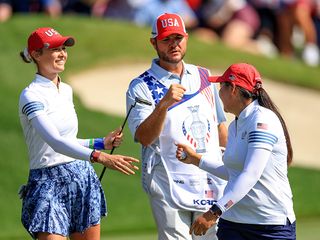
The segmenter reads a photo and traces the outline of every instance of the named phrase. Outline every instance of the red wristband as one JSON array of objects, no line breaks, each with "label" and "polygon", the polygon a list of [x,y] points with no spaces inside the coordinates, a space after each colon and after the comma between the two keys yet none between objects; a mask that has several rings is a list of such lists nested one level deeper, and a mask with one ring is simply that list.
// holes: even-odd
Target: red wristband
[{"label": "red wristband", "polygon": [[95,150],[93,150],[90,156],[90,160],[92,164],[93,163],[97,162],[98,159],[101,153],[102,152],[99,152]]}]

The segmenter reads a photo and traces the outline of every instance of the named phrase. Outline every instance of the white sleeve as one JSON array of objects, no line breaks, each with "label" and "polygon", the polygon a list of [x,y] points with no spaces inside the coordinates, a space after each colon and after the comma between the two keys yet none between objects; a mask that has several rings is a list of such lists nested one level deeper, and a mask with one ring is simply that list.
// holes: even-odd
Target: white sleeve
[{"label": "white sleeve", "polygon": [[[135,79],[130,83],[129,88],[126,93],[126,106],[127,114],[128,114],[130,110],[130,114],[128,116],[128,125],[132,135],[134,138],[136,130],[145,119],[153,112],[155,107],[154,102],[152,98],[151,93],[147,86],[142,80],[138,79]],[[144,104],[136,103],[135,105],[135,98],[138,97],[149,101],[153,104],[150,106]]]},{"label": "white sleeve", "polygon": [[216,176],[225,180],[228,180],[229,175],[228,174],[227,170],[222,162],[218,161],[214,161],[211,159],[204,159],[206,158],[202,156],[199,163],[199,168],[212,174]]},{"label": "white sleeve", "polygon": [[92,149],[87,148],[79,144],[78,140],[76,138],[74,139],[65,138],[61,136],[55,126],[51,122],[47,115],[43,114],[34,117],[31,119],[31,123],[35,130],[48,145],[55,151],[59,153],[76,159],[89,160],[92,152]]},{"label": "white sleeve", "polygon": [[248,148],[248,151],[243,170],[237,178],[232,184],[232,186],[228,186],[222,198],[218,200],[217,204],[222,211],[223,212],[238,202],[250,191],[260,178],[265,168],[270,157],[271,151],[266,149],[258,148]]},{"label": "white sleeve", "polygon": [[91,139],[77,139],[78,143],[83,146],[87,148],[89,148],[90,140]]}]

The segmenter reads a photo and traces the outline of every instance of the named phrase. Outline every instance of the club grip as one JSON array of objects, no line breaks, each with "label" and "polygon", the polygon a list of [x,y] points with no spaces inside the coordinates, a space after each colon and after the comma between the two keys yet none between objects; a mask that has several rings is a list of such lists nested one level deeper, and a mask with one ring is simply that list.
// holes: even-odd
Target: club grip
[{"label": "club grip", "polygon": [[137,97],[136,96],[135,100],[138,104],[139,103],[150,106],[153,104],[147,100]]}]

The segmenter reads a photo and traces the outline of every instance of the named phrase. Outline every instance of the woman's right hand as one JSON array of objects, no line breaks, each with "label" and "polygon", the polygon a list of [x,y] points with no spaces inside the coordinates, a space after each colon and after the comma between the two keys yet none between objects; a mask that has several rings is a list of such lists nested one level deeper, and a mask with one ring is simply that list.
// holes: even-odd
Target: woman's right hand
[{"label": "woman's right hand", "polygon": [[176,153],[176,158],[180,161],[187,164],[194,164],[195,166],[199,166],[200,159],[203,156],[195,152],[192,148],[187,145],[178,143],[176,143],[177,148]]},{"label": "woman's right hand", "polygon": [[111,155],[104,152],[103,153],[102,151],[97,160],[98,163],[100,163],[106,167],[110,169],[116,170],[127,175],[130,175],[135,174],[135,170],[139,170],[139,168],[132,163],[139,163],[139,160],[132,157],[121,155]]},{"label": "woman's right hand", "polygon": [[193,233],[198,236],[202,236],[205,235],[209,228],[210,228],[215,224],[216,224],[218,218],[209,210],[201,215],[195,220],[190,228],[189,233],[191,234]]}]

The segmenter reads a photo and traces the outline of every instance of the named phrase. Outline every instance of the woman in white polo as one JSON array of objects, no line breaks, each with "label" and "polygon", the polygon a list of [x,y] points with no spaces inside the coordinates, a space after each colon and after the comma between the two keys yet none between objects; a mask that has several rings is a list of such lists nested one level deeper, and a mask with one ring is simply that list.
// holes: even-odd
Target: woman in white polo
[{"label": "woman in white polo", "polygon": [[21,189],[20,193],[23,200],[22,213],[22,223],[33,238],[43,240],[55,240],[66,239],[69,235],[71,239],[82,240],[86,239],[95,240],[100,240],[100,220],[107,212],[105,198],[101,185],[93,168],[90,163],[98,162],[109,168],[117,170],[128,175],[133,174],[137,167],[131,163],[139,161],[133,158],[120,155],[111,155],[98,150],[110,149],[114,146],[119,146],[122,137],[119,130],[108,134],[105,138],[87,139],[77,139],[78,121],[73,102],[71,87],[61,81],[59,75],[64,69],[68,56],[66,46],[73,46],[75,41],[72,37],[66,37],[61,35],[55,30],[51,28],[38,28],[28,37],[28,47],[20,55],[26,63],[34,62],[37,68],[37,72],[33,81],[21,93],[19,103],[19,115],[27,146],[30,163],[30,168],[28,184]]},{"label": "woman in white polo", "polygon": [[263,87],[260,75],[253,66],[245,63],[232,64],[222,76],[210,77],[210,81],[222,83],[219,94],[223,102],[225,111],[235,115],[235,120],[230,124],[228,132],[228,141],[223,158],[223,164],[215,162],[196,153],[188,145],[178,144],[176,157],[186,163],[193,164],[228,181],[224,194],[213,206],[210,210],[198,218],[189,230],[197,235],[203,235],[219,218],[217,235],[218,239],[229,240],[261,240],[296,239],[296,233],[295,216],[293,208],[292,194],[287,175],[287,167],[292,161],[292,149],[289,135],[285,122],[272,101]]}]

